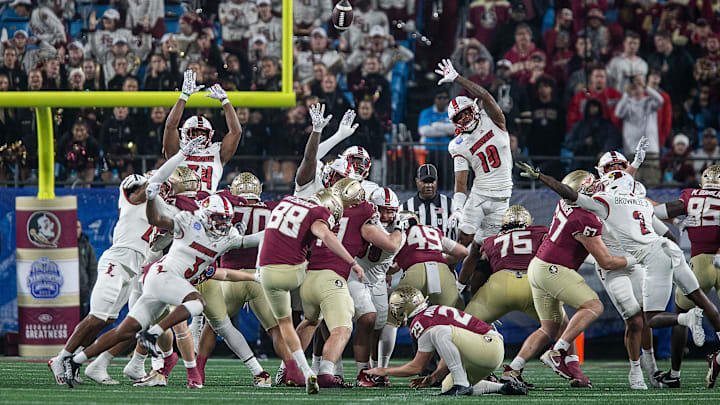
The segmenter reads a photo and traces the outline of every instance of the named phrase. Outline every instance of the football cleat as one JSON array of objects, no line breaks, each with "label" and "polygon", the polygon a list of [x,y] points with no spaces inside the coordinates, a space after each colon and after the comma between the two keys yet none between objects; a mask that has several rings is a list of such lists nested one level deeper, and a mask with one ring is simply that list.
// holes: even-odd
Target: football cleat
[{"label": "football cleat", "polygon": [[207,361],[207,357],[198,355],[196,358],[196,363],[198,371],[200,374],[202,383],[204,384],[205,380],[205,368]]},{"label": "football cleat", "polygon": [[445,396],[468,396],[473,394],[473,387],[469,386],[453,385],[454,386],[444,392],[442,392],[438,395]]},{"label": "football cleat", "polygon": [[529,388],[524,384],[517,380],[511,380],[504,382],[503,386],[500,391],[500,394],[505,395],[528,395]]},{"label": "football cleat", "polygon": [[135,381],[134,380],[133,386],[138,387],[167,386],[167,378],[157,370],[151,370],[150,373]]},{"label": "football cleat", "polygon": [[390,387],[392,386],[387,376],[374,376],[372,377],[377,387]]},{"label": "football cleat", "polygon": [[179,357],[177,353],[173,352],[170,356],[163,358],[163,367],[159,370],[158,371],[166,377],[170,377],[169,376],[172,370],[178,361]]},{"label": "football cleat", "polygon": [[255,387],[262,388],[268,388],[272,386],[272,379],[270,375],[265,371],[263,371],[259,374],[254,376],[253,382],[253,386]]},{"label": "football cleat", "polygon": [[534,384],[529,383],[525,381],[522,376],[523,369],[517,370],[512,369],[509,365],[504,365],[504,370],[499,380],[500,383],[505,383],[509,381],[516,381],[524,385],[529,389],[533,389],[535,388]]},{"label": "football cleat", "polygon": [[320,388],[352,388],[354,384],[345,382],[337,378],[336,376],[328,374],[322,374],[317,377],[317,382]]},{"label": "football cleat", "polygon": [[647,390],[648,388],[643,377],[642,371],[638,369],[638,372],[634,372],[631,370],[629,374],[628,380],[629,380],[630,389],[635,390]]},{"label": "football cleat", "polygon": [[567,351],[561,349],[557,351],[550,349],[541,356],[541,360],[546,366],[551,368],[554,372],[564,378],[569,380],[573,378],[572,373],[568,369],[565,360],[567,356]]},{"label": "football cleat", "polygon": [[680,388],[681,384],[680,383],[680,377],[672,377],[670,371],[665,372],[658,370],[654,376],[658,383],[661,388]]},{"label": "football cleat", "polygon": [[318,376],[314,375],[312,375],[306,379],[306,393],[310,395],[314,394],[318,394],[319,392],[320,387],[318,383]]},{"label": "football cleat", "polygon": [[120,382],[110,377],[106,369],[99,366],[99,363],[93,360],[86,368],[84,372],[85,376],[86,376],[97,383],[101,385],[119,385]]},{"label": "football cleat", "polygon": [[709,367],[708,372],[706,376],[706,388],[713,388],[719,373],[720,373],[720,366],[718,363],[718,359],[720,355],[720,351],[717,351],[708,355],[707,355],[706,359],[708,363]]},{"label": "football cleat", "polygon": [[129,361],[123,369],[123,373],[129,380],[135,381],[143,378],[146,374],[144,364],[137,362]]},{"label": "football cleat", "polygon": [[653,360],[650,356],[644,354],[640,356],[640,361],[641,367],[645,373],[649,380],[651,385],[655,388],[659,388],[659,384],[655,378],[655,373],[657,369]]},{"label": "football cleat", "polygon": [[60,385],[65,385],[65,378],[64,371],[62,363],[62,360],[56,357],[49,360],[47,364],[51,371],[54,377],[57,384]]},{"label": "football cleat", "polygon": [[284,365],[280,365],[282,366],[278,368],[275,378],[274,384],[277,386],[285,385],[286,381],[286,369]]},{"label": "football cleat", "polygon": [[492,373],[491,373],[483,380],[495,383],[499,383],[499,379]]},{"label": "football cleat", "polygon": [[565,362],[567,370],[571,373],[571,377],[570,383],[571,387],[578,388],[591,388],[592,384],[589,379],[585,376],[580,367],[578,361],[567,362],[567,356]]},{"label": "football cleat", "polygon": [[146,331],[139,332],[136,337],[137,337],[138,341],[148,352],[148,353],[154,357],[160,357],[162,352],[157,345],[158,335],[152,334],[145,330]]},{"label": "football cleat", "polygon": [[203,385],[200,374],[196,367],[186,369],[188,381],[187,388],[190,389],[198,389],[203,388]]},{"label": "football cleat", "polygon": [[360,387],[377,387],[378,385],[374,378],[371,376],[362,372],[356,378],[355,386]]},{"label": "football cleat", "polygon": [[286,362],[285,377],[285,382],[287,386],[303,387],[307,384],[304,376],[300,370],[297,366],[294,360]]},{"label": "football cleat", "polygon": [[62,363],[64,371],[65,379],[66,384],[71,388],[75,387],[74,386],[75,380],[77,378],[81,364],[76,363],[73,361],[72,356],[67,356],[62,359]]},{"label": "football cleat", "polygon": [[703,313],[703,309],[696,307],[688,311],[691,321],[689,326],[693,340],[696,346],[700,347],[704,345],[705,341],[705,333],[702,325]]}]

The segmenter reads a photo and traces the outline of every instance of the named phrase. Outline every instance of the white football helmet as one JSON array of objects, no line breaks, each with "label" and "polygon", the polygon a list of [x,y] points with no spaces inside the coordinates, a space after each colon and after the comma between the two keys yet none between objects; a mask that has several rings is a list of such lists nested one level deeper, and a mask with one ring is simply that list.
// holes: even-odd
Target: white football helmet
[{"label": "white football helmet", "polygon": [[351,163],[346,158],[341,157],[334,160],[323,166],[322,177],[322,185],[326,188],[332,187],[338,180],[348,177],[361,182],[364,179],[356,173]]},{"label": "white football helmet", "polygon": [[627,194],[637,196],[636,191],[642,191],[637,189],[637,184],[640,184],[629,174],[621,170],[614,170],[604,175],[600,182],[604,185],[604,191],[616,194]]},{"label": "white football helmet", "polygon": [[622,153],[615,151],[610,151],[603,154],[600,159],[596,168],[600,176],[604,176],[609,170],[608,166],[612,165],[617,164],[624,166],[622,170],[625,170],[628,166],[628,161]]},{"label": "white football helmet", "polygon": [[214,132],[210,121],[200,115],[194,115],[187,119],[184,123],[181,129],[181,144],[186,144],[191,140],[200,136],[205,136],[205,142],[200,146],[207,147],[211,144]]},{"label": "white football helmet", "polygon": [[357,146],[351,146],[343,151],[339,157],[344,158],[350,162],[356,173],[364,179],[366,179],[369,175],[371,164],[371,157],[364,147]]},{"label": "white football helmet", "polygon": [[[465,132],[471,132],[476,129],[480,122],[481,118],[480,109],[476,102],[465,96],[458,96],[449,103],[448,108],[448,119],[456,125],[456,135]],[[472,112],[471,119],[461,123],[454,121],[460,113],[469,108]]]},{"label": "white football helmet", "polygon": [[225,198],[217,194],[213,194],[201,201],[200,206],[196,214],[200,219],[207,232],[216,237],[220,237],[227,236],[232,226],[232,221],[234,213],[234,209],[232,203]]},{"label": "white football helmet", "polygon": [[394,221],[400,205],[397,195],[389,187],[378,187],[370,194],[369,201],[377,206],[380,214],[380,222],[387,225]]}]

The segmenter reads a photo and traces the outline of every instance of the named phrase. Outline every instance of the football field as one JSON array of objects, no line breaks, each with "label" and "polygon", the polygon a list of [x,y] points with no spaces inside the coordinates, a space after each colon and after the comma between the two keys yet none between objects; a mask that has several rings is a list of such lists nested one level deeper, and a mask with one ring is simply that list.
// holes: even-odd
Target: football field
[{"label": "football field", "polygon": [[[227,404],[232,403],[274,405],[286,403],[341,404],[407,404],[424,403],[431,404],[464,403],[542,404],[591,403],[614,405],[652,403],[720,404],[720,387],[710,391],[704,387],[704,379],[707,369],[705,361],[687,361],[681,373],[682,389],[634,391],[627,389],[628,364],[624,361],[589,361],[582,367],[595,386],[591,389],[573,389],[563,380],[537,361],[525,370],[524,377],[538,387],[527,396],[504,397],[496,394],[479,397],[438,397],[439,389],[414,390],[407,387],[407,378],[392,378],[392,388],[325,389],[315,396],[305,395],[304,389],[287,387],[257,389],[253,387],[250,373],[239,360],[213,359],[208,361],[206,387],[200,390],[185,389],[186,375],[181,361],[174,369],[167,387],[134,388],[121,374],[126,359],[112,362],[109,374],[122,382],[117,386],[100,386],[86,379],[86,383],[73,389],[55,385],[45,361],[0,357],[0,403],[25,404],[75,404],[98,403],[125,404]],[[273,376],[279,363],[276,359],[261,363]],[[346,378],[354,374],[355,364],[347,360],[345,364]],[[663,361],[658,364],[663,369],[669,369],[669,362]]]}]

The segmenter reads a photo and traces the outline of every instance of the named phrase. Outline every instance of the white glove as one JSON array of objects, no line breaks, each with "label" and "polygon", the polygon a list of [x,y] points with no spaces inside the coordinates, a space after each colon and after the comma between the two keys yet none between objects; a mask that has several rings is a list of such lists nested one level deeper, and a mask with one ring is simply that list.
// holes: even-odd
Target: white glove
[{"label": "white glove", "polygon": [[684,232],[686,232],[686,228],[699,226],[699,222],[696,216],[687,216],[682,220],[677,218],[673,219],[673,223],[678,229],[681,237]]},{"label": "white glove", "polygon": [[223,102],[228,99],[228,97],[225,91],[219,83],[217,83],[208,89],[208,93],[204,96]]},{"label": "white glove", "polygon": [[[352,135],[358,127],[359,123],[353,124],[356,114],[354,110],[348,109],[343,116],[341,121],[337,132],[343,140],[344,139]],[[332,116],[327,119],[329,120]]]},{"label": "white glove", "polygon": [[456,228],[459,226],[462,215],[462,211],[458,210],[452,213],[448,219],[449,227],[452,228]]},{"label": "white glove", "polygon": [[262,278],[261,273],[259,270],[256,270],[254,274],[254,281],[258,283],[261,283]]},{"label": "white glove", "polygon": [[452,82],[459,76],[458,73],[453,66],[450,59],[444,59],[438,63],[438,69],[435,70],[435,73],[443,77],[438,81],[438,85],[442,85],[444,83],[448,83]]},{"label": "white glove", "polygon": [[144,185],[148,180],[147,178],[141,175],[135,174],[131,174],[124,179],[121,183],[121,188],[125,190],[133,189],[133,188]]},{"label": "white glove", "polygon": [[197,85],[196,80],[197,74],[191,70],[186,70],[184,73],[184,79],[182,87],[182,93],[181,97],[185,100],[191,95],[203,89],[205,85]]},{"label": "white glove", "polygon": [[540,172],[539,168],[535,168],[527,163],[523,162],[516,162],[515,165],[517,168],[521,170],[520,176],[535,180],[539,178]]},{"label": "white glove", "polygon": [[199,136],[201,137],[194,138],[185,143],[181,144],[181,153],[185,156],[189,156],[193,155],[200,145],[204,144],[206,139],[204,136]]},{"label": "white glove", "polygon": [[720,269],[720,254],[715,254],[713,258],[713,265],[714,265],[716,269]]},{"label": "white glove", "polygon": [[456,286],[460,295],[462,295],[463,292],[467,286],[464,284],[463,284],[458,280],[456,280]]},{"label": "white glove", "polygon": [[246,231],[247,227],[247,224],[243,221],[239,221],[234,225],[235,227],[238,231],[240,235],[244,235]]},{"label": "white glove", "polygon": [[162,184],[160,183],[149,183],[145,190],[146,198],[148,200],[154,200],[160,192]]},{"label": "white glove", "polygon": [[625,269],[631,272],[634,270],[633,268],[638,262],[636,258],[632,256],[625,256],[626,262],[627,260],[627,265]]},{"label": "white glove", "polygon": [[642,136],[638,143],[636,147],[634,160],[631,164],[632,167],[636,168],[636,169],[640,167],[644,160],[646,155],[646,151],[649,145],[649,141],[646,136]]},{"label": "white glove", "polygon": [[310,106],[309,115],[310,113],[313,128],[313,132],[321,132],[328,124],[332,118],[332,114],[324,118],[325,106],[326,105],[318,103]]}]

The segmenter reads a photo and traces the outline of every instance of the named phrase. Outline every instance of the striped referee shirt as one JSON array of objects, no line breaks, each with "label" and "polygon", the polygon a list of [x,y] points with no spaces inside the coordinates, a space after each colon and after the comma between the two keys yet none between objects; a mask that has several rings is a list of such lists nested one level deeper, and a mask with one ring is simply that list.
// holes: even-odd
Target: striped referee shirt
[{"label": "striped referee shirt", "polygon": [[422,224],[441,228],[444,236],[454,240],[456,235],[456,230],[449,227],[449,216],[452,202],[452,198],[438,192],[432,200],[422,200],[417,194],[409,199],[402,205],[401,210],[411,211],[418,215],[419,219]]}]

